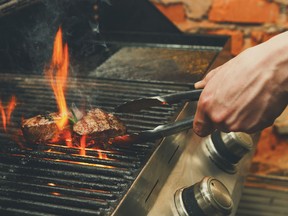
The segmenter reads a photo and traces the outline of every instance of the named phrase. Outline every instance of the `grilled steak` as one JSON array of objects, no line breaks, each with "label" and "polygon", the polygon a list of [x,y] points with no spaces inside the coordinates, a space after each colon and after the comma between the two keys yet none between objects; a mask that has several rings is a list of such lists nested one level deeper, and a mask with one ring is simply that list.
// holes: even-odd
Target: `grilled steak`
[{"label": "grilled steak", "polygon": [[87,135],[87,139],[92,139],[100,141],[106,141],[110,138],[112,138],[116,136],[122,135],[126,133],[126,128],[122,122],[115,116],[113,114],[104,112],[104,111],[98,108],[94,108],[96,109],[89,110],[85,116],[79,121],[73,125],[73,131],[78,135],[82,135],[80,136]]},{"label": "grilled steak", "polygon": [[22,128],[23,135],[28,142],[34,144],[45,143],[51,140],[52,139],[57,139],[62,136],[61,135],[62,132],[59,130],[55,122],[55,120],[62,118],[59,114],[55,113],[49,113],[51,114],[43,115],[38,115],[34,117],[27,119],[23,120],[22,124]]},{"label": "grilled steak", "polygon": [[47,143],[48,142],[61,143],[65,141],[65,134],[69,133],[73,135],[73,143],[79,143],[81,136],[86,135],[86,140],[94,140],[103,143],[116,136],[126,134],[126,128],[124,125],[117,117],[110,113],[107,113],[97,107],[88,111],[78,122],[73,125],[73,131],[71,125],[67,125],[67,127],[63,130],[59,130],[55,122],[62,117],[56,113],[51,113],[47,115],[39,115],[22,121],[22,128],[23,135],[27,142],[33,144]]}]

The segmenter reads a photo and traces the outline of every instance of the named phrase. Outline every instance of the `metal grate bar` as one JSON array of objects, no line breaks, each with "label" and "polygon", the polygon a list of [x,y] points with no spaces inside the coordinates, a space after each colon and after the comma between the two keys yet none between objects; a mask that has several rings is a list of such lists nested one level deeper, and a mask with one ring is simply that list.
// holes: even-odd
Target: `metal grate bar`
[{"label": "metal grate bar", "polygon": [[19,212],[26,211],[28,215],[28,211],[34,210],[38,211],[42,214],[46,215],[46,213],[53,213],[56,215],[79,215],[83,214],[88,215],[101,215],[101,212],[98,210],[89,210],[81,208],[71,207],[69,207],[58,205],[47,203],[40,202],[36,201],[32,201],[28,199],[24,200],[18,200],[16,196],[16,198],[12,198],[0,197],[1,208],[6,210],[7,209],[13,210],[11,209],[16,208],[17,208],[17,212]]}]

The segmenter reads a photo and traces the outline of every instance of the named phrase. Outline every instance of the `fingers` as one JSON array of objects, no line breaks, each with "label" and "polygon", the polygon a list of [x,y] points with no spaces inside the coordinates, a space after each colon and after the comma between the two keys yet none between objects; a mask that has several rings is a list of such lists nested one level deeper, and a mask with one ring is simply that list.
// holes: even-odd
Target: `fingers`
[{"label": "fingers", "polygon": [[199,136],[204,137],[212,133],[214,130],[213,122],[210,119],[202,110],[197,108],[196,113],[194,118],[193,127],[193,131]]},{"label": "fingers", "polygon": [[194,84],[195,89],[200,89],[204,88],[206,83],[204,82],[206,81],[202,80],[197,82]]},{"label": "fingers", "polygon": [[[206,136],[212,133],[215,129],[214,124],[209,117],[205,108],[207,108],[207,97],[206,99],[201,101],[201,97],[199,101],[194,119],[193,125],[193,129],[196,134],[202,137]],[[196,89],[203,88],[206,86],[206,85],[214,75],[218,72],[221,67],[221,66],[211,71],[206,75],[204,79],[200,81],[195,83],[194,86]]]}]

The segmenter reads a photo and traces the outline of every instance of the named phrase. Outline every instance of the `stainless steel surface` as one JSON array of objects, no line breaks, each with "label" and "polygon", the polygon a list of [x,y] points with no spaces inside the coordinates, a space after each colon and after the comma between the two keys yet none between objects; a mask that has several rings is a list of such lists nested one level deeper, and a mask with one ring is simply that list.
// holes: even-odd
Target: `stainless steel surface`
[{"label": "stainless steel surface", "polygon": [[210,177],[204,177],[201,182],[196,184],[195,187],[195,197],[198,204],[202,211],[208,216],[223,216],[228,215],[231,213],[233,206],[233,202],[229,193],[228,189],[218,180],[214,178]]},{"label": "stainless steel surface", "polygon": [[252,149],[253,145],[253,141],[251,136],[249,134],[238,132],[225,133],[221,132],[221,137],[226,146],[229,151],[233,152],[233,155],[235,155],[241,158],[248,152]]},{"label": "stainless steel surface", "polygon": [[[233,132],[227,133],[216,131],[205,140],[205,144],[207,149],[207,153],[206,156],[210,158],[216,165],[224,171],[232,174],[237,171],[237,164],[239,160],[253,148],[253,141],[252,137],[248,134],[237,132],[238,133]],[[220,150],[218,146],[222,146]],[[213,137],[219,137],[216,139]]]},{"label": "stainless steel surface", "polygon": [[226,187],[231,195],[234,205],[231,215],[235,215],[240,198],[246,176],[248,172],[253,154],[253,151],[248,152],[241,160],[238,164],[237,172],[233,174],[225,172],[214,163],[207,155],[209,155],[206,146],[207,138],[201,138],[190,132],[183,151],[171,173],[167,179],[154,204],[148,214],[150,216],[156,216],[160,215],[171,216],[179,215],[175,206],[174,197],[175,192],[181,188],[193,185],[198,182],[206,176],[211,176],[222,182]]},{"label": "stainless steel surface", "polygon": [[[206,176],[199,182],[189,187],[179,189],[175,194],[175,205],[178,212],[180,216],[188,216],[186,215],[195,216],[200,214],[204,214],[208,216],[225,216],[230,214],[232,210],[233,206],[233,201],[229,192],[225,185],[215,178]],[[184,205],[183,199],[187,202]],[[190,192],[183,193],[185,190]],[[198,213],[199,209],[201,212]],[[195,206],[197,206],[198,210]]]},{"label": "stainless steel surface", "polygon": [[211,194],[213,197],[214,202],[218,204],[222,207],[226,209],[232,209],[233,203],[230,196],[229,192],[225,186],[221,182],[216,179],[212,179],[210,182],[211,192]]},{"label": "stainless steel surface", "polygon": [[[147,163],[139,174],[137,178],[131,186],[128,192],[115,210],[112,215],[118,216],[119,215],[133,215],[137,211],[137,216],[148,215],[151,208],[154,204],[158,196],[161,189],[165,183],[171,171],[177,162],[179,157],[185,149],[191,133],[185,131],[171,136],[166,137],[159,145],[152,155]],[[177,120],[181,120],[188,116],[195,108],[195,104],[186,104],[182,111],[178,116]],[[170,198],[164,201],[169,203]],[[173,202],[173,196],[172,199]]]},{"label": "stainless steel surface", "polygon": [[189,216],[189,215],[186,210],[185,206],[183,202],[182,195],[184,188],[180,188],[182,189],[177,190],[174,197],[175,202],[175,206],[179,215],[180,216]]}]

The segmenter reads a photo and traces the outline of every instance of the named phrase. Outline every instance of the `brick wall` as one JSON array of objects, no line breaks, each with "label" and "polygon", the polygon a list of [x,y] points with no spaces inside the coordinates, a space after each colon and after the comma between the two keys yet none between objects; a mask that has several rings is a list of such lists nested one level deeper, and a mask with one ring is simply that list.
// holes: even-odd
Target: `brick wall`
[{"label": "brick wall", "polygon": [[163,13],[180,29],[185,32],[211,34],[219,34],[230,35],[232,39],[231,50],[232,55],[236,55],[246,48],[260,43],[270,38],[275,35],[288,29],[288,22],[287,18],[288,12],[288,0],[151,0],[159,10]]}]

